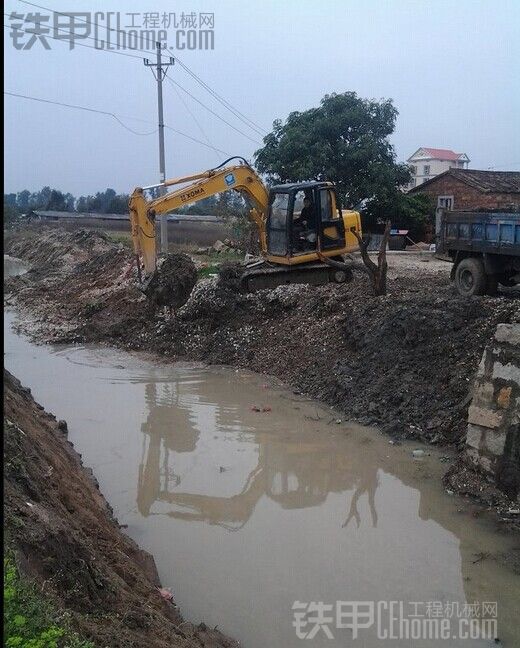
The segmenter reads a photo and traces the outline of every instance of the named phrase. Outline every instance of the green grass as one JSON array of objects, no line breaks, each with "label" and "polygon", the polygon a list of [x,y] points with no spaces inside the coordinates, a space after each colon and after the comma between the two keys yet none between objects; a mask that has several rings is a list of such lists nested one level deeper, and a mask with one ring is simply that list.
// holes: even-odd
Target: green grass
[{"label": "green grass", "polygon": [[200,267],[197,271],[198,278],[200,279],[209,277],[210,275],[217,274],[219,269],[219,265],[205,265],[207,266]]},{"label": "green grass", "polygon": [[94,643],[82,639],[70,629],[70,623],[65,614],[58,612],[50,601],[40,593],[35,584],[21,577],[14,563],[12,556],[8,555],[4,560],[4,647],[9,648],[95,648]]},{"label": "green grass", "polygon": [[132,249],[132,241],[130,232],[127,233],[110,231],[104,231],[110,239],[117,243],[122,243],[127,249]]}]

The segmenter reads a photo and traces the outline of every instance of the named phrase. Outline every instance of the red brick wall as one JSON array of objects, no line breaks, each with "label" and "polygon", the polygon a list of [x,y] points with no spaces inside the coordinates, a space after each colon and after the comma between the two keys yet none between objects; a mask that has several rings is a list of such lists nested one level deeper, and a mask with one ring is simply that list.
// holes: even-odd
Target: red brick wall
[{"label": "red brick wall", "polygon": [[520,209],[520,193],[483,193],[459,180],[448,176],[433,181],[423,189],[419,186],[413,193],[423,193],[431,196],[436,208],[438,196],[454,196],[454,202],[453,209],[457,210],[486,209],[494,210],[492,209],[508,208],[513,204],[516,209]]}]

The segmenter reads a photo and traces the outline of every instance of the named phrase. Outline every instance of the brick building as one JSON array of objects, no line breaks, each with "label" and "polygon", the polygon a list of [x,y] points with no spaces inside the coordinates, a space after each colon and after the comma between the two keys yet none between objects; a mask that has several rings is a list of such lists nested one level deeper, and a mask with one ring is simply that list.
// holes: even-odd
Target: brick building
[{"label": "brick building", "polygon": [[407,193],[412,194],[422,193],[431,196],[435,208],[441,207],[450,210],[466,210],[470,211],[481,210],[509,210],[520,211],[520,172],[475,170],[471,169],[458,169],[452,168],[422,184],[412,189]]}]

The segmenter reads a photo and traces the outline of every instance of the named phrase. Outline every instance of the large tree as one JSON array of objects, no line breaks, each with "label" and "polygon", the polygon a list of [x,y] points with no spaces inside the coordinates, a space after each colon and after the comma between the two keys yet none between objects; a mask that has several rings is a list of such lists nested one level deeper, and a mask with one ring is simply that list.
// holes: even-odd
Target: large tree
[{"label": "large tree", "polygon": [[331,180],[336,184],[345,207],[364,207],[365,224],[372,226],[378,220],[393,219],[395,214],[386,213],[384,218],[379,218],[381,205],[385,205],[386,209],[396,201],[400,188],[408,182],[410,177],[408,166],[397,163],[394,149],[387,138],[393,133],[398,112],[391,100],[378,101],[362,99],[353,92],[327,95],[321,100],[319,107],[300,112],[291,112],[284,124],[280,119],[274,122],[272,131],[264,139],[264,146],[254,154],[257,169],[273,182],[299,182],[309,180]]}]

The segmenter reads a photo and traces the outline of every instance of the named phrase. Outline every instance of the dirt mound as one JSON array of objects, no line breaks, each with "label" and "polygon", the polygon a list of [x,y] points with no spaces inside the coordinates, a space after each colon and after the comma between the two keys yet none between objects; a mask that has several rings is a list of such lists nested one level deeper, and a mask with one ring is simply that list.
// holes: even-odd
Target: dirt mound
[{"label": "dirt mound", "polygon": [[218,282],[220,287],[238,291],[241,285],[241,278],[244,271],[244,268],[242,264],[234,262],[223,262],[219,268],[218,275]]},{"label": "dirt mound", "polygon": [[195,265],[189,256],[185,254],[180,253],[176,254],[170,254],[159,262],[157,269],[146,286],[145,293],[152,302],[158,306],[167,306],[177,309],[186,303],[197,281],[197,273]]},{"label": "dirt mound", "polygon": [[482,349],[493,334],[497,323],[518,316],[517,305],[509,301],[487,299],[465,300],[453,295],[424,294],[391,296],[351,309],[344,330],[346,356],[335,364],[336,386],[334,398],[351,400],[353,413],[361,419],[371,423],[377,421],[386,432],[400,436],[419,436],[431,442],[457,442],[464,434],[469,391]]},{"label": "dirt mound", "polygon": [[90,259],[110,250],[119,249],[123,247],[110,239],[105,233],[82,229],[70,233],[63,230],[48,228],[26,229],[23,233],[17,232],[11,232],[7,234],[4,244],[12,256],[23,258],[36,270],[41,269],[48,271],[53,268],[73,267],[78,263]]},{"label": "dirt mound", "polygon": [[36,581],[59,606],[70,613],[75,627],[84,636],[92,639],[96,645],[127,648],[131,646],[178,647],[191,646],[232,647],[238,644],[201,624],[197,627],[183,620],[175,605],[164,600],[157,589],[159,582],[153,559],[121,531],[89,470],[82,467],[80,458],[66,438],[66,425],[45,412],[13,376],[4,371],[4,441],[5,445],[4,510],[7,545],[13,549],[20,570]]}]

